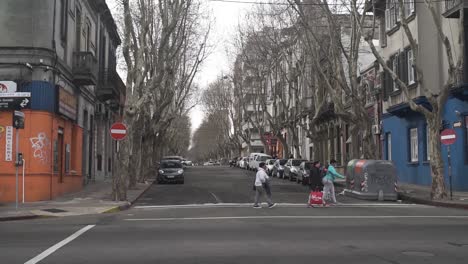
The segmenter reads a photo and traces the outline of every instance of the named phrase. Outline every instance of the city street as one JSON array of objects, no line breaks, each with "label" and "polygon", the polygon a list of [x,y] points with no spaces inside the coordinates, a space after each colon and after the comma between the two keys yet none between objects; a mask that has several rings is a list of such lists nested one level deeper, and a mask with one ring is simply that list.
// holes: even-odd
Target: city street
[{"label": "city street", "polygon": [[251,189],[255,174],[237,168],[219,167],[194,167],[187,170],[184,185],[168,184],[154,185],[142,196],[134,207],[121,213],[8,222],[0,223],[0,259],[2,263],[211,263],[309,263],[313,262],[328,263],[466,263],[468,256],[468,211],[411,204],[369,202],[338,196],[340,206],[325,208],[307,208],[305,204],[308,191],[306,187],[286,180],[273,179],[273,199],[280,204],[274,208],[251,209],[253,193]]}]

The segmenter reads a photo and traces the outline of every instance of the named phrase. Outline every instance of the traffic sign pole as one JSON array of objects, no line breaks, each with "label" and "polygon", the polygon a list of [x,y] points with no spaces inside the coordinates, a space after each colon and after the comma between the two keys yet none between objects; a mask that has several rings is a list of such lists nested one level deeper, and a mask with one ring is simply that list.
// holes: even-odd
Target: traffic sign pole
[{"label": "traffic sign pole", "polygon": [[440,138],[441,142],[441,143],[447,146],[448,162],[448,168],[450,191],[450,199],[453,200],[452,181],[452,171],[451,160],[450,145],[455,143],[456,141],[456,134],[455,130],[451,129],[446,129],[441,132]]},{"label": "traffic sign pole", "polygon": [[450,200],[453,200],[452,183],[452,175],[451,158],[450,149],[450,145],[447,145],[448,155],[448,172],[449,176],[450,192]]},{"label": "traffic sign pole", "polygon": [[[19,189],[18,172],[18,168],[17,164],[15,164],[16,172],[16,209],[18,209],[18,205]],[[20,129],[16,128],[16,163],[18,162],[19,144],[19,130]]]}]

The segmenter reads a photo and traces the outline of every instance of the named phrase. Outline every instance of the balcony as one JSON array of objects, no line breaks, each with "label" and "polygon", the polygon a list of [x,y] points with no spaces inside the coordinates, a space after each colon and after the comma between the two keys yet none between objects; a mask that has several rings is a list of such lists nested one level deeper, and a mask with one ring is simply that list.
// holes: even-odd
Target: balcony
[{"label": "balcony", "polygon": [[466,8],[468,8],[468,3],[467,1],[459,0],[445,0],[443,4],[444,11],[443,16],[447,18],[459,18],[460,16],[460,10]]},{"label": "balcony", "polygon": [[120,102],[120,95],[125,92],[125,85],[118,74],[115,69],[105,69],[100,71],[99,75],[99,79],[98,86],[96,90],[96,94],[97,98],[101,101],[105,101],[112,100],[110,101]]},{"label": "balcony", "polygon": [[78,85],[97,85],[97,60],[91,52],[75,52],[73,55],[73,75],[74,83]]}]

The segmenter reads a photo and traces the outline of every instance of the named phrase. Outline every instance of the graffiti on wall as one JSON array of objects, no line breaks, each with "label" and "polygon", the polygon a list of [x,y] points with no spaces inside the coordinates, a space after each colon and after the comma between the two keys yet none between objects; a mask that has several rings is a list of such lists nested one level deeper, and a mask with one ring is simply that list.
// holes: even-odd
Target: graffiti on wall
[{"label": "graffiti on wall", "polygon": [[49,157],[50,141],[47,137],[46,133],[42,132],[41,132],[35,137],[29,138],[32,145],[33,153],[33,157],[36,159],[40,160],[41,163],[48,163],[50,158]]}]

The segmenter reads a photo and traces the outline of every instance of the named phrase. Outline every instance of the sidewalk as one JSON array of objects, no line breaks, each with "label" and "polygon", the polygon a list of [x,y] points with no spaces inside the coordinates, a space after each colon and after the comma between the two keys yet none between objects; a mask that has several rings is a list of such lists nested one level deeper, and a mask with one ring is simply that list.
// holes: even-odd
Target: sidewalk
[{"label": "sidewalk", "polygon": [[436,206],[456,208],[464,209],[468,209],[468,192],[453,192],[453,200],[450,200],[450,194],[448,188],[447,189],[448,200],[436,201],[431,200],[430,195],[431,190],[430,186],[424,186],[408,184],[399,184],[399,195],[401,200],[417,203],[431,205]]},{"label": "sidewalk", "polygon": [[[406,184],[400,183],[398,189],[399,199],[408,202],[444,207],[464,209],[468,209],[468,192],[453,192],[453,200],[450,200],[450,194],[448,188],[447,190],[448,199],[440,201],[434,201],[430,199],[431,186],[423,186],[410,184]],[[346,184],[345,180],[340,179],[335,181],[335,185],[342,188],[345,188]]]},{"label": "sidewalk", "polygon": [[114,212],[127,209],[152,185],[152,182],[141,184],[137,184],[136,188],[127,192],[127,201],[117,202],[111,200],[112,186],[112,182],[101,182],[97,183],[92,183],[84,187],[82,191],[75,193],[62,196],[54,200],[48,201],[33,202],[21,204],[21,201],[17,210],[14,203],[0,204],[0,221],[30,219],[42,217],[57,217],[105,213]]}]

